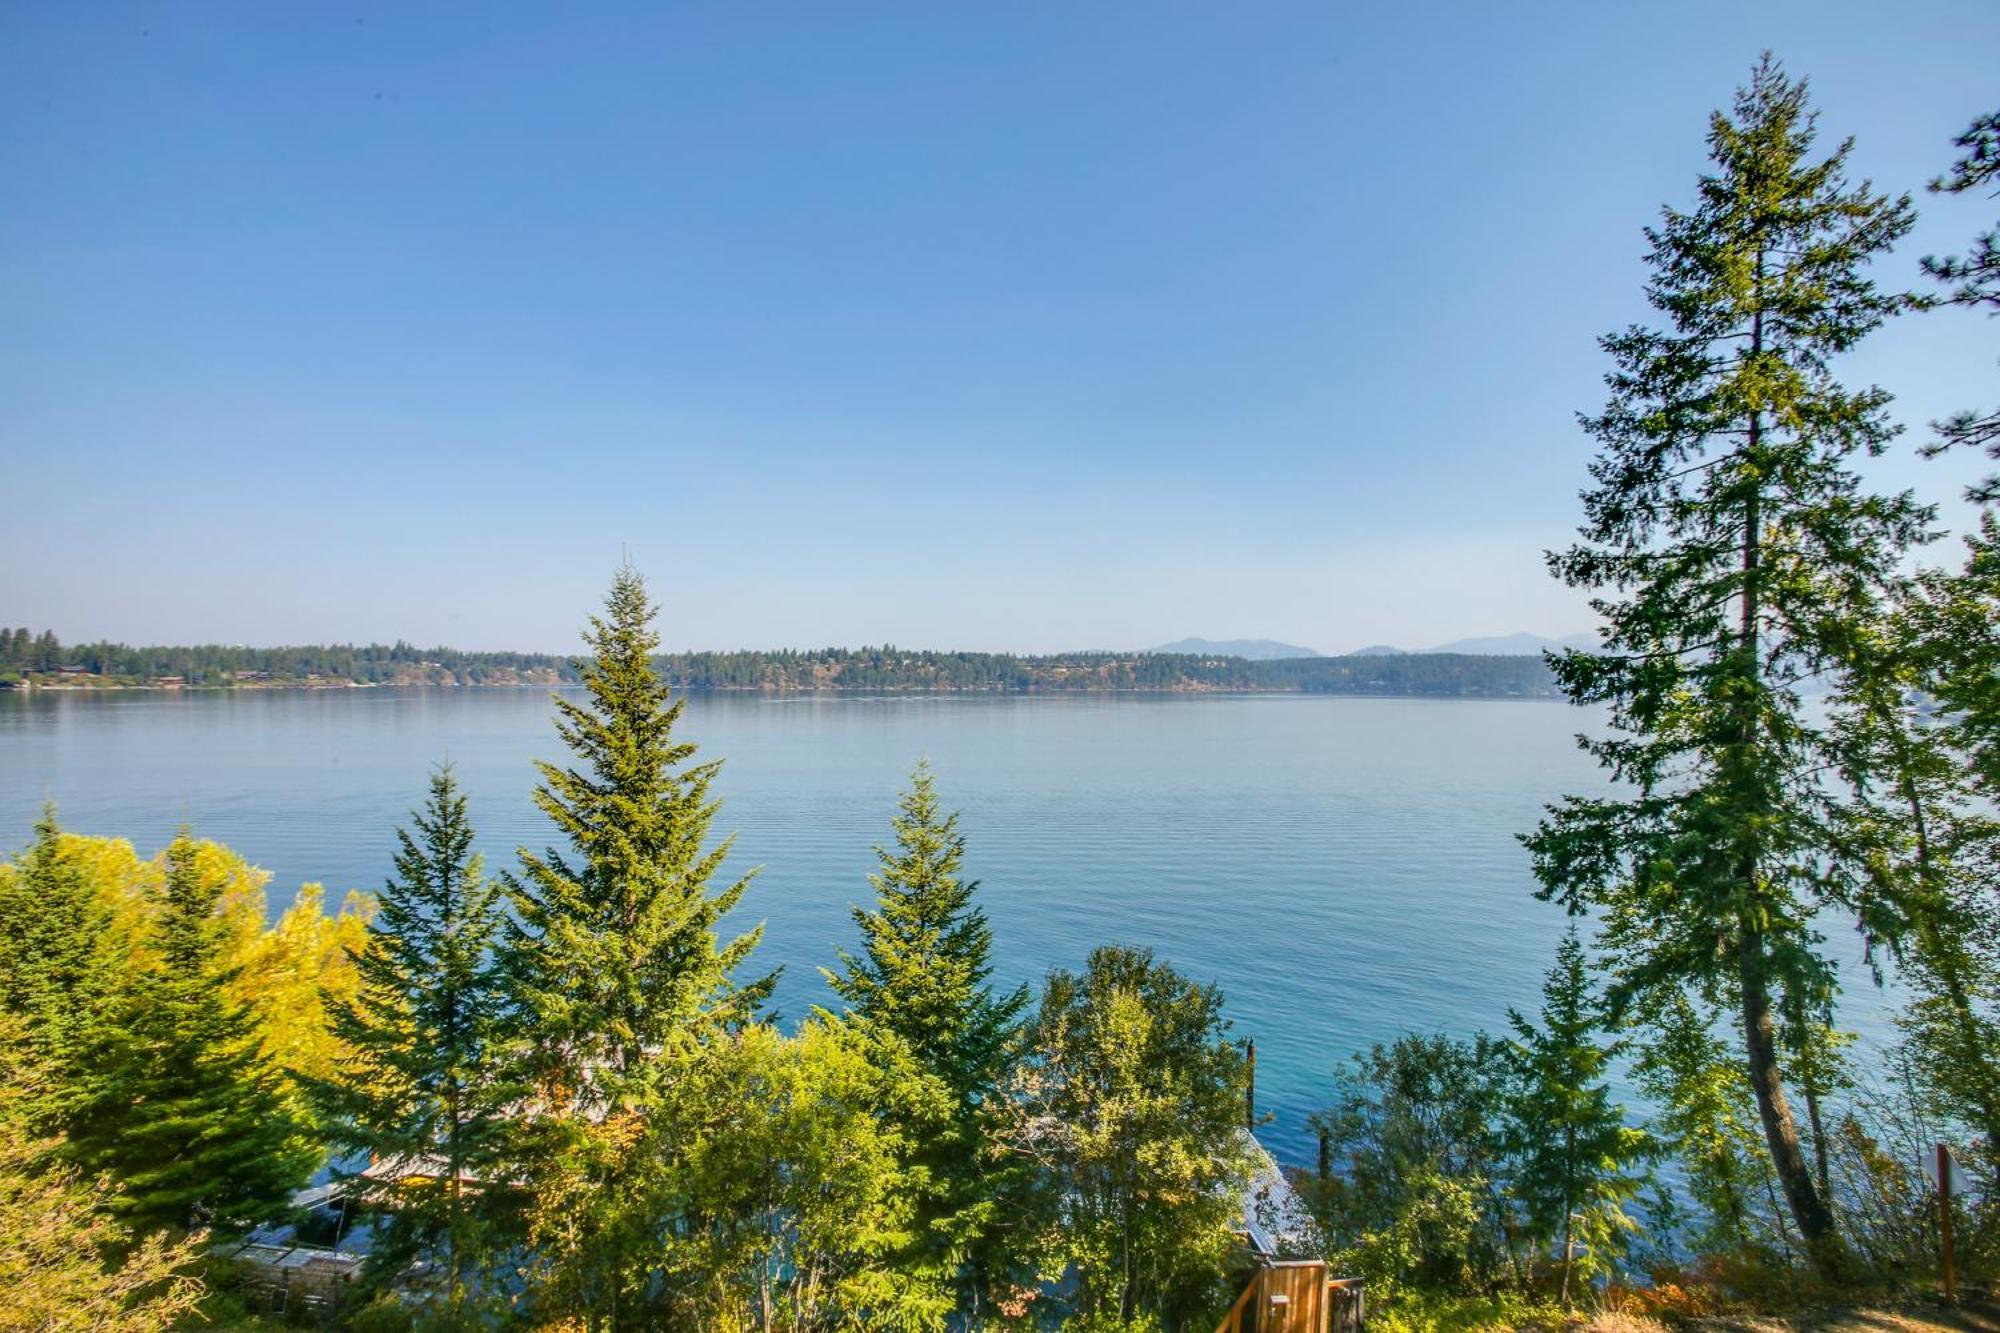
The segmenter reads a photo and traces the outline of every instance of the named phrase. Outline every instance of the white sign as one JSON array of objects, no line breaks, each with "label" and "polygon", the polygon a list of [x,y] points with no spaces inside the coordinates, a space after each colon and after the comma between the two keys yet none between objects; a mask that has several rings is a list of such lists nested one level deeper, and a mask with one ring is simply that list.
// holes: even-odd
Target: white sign
[{"label": "white sign", "polygon": [[[1951,1195],[1957,1199],[1976,1192],[1965,1172],[1947,1148],[1941,1153],[1944,1159]],[[1924,1175],[1935,1188],[1939,1184],[1938,1167],[1940,1152],[1930,1149],[1923,1154]]]}]

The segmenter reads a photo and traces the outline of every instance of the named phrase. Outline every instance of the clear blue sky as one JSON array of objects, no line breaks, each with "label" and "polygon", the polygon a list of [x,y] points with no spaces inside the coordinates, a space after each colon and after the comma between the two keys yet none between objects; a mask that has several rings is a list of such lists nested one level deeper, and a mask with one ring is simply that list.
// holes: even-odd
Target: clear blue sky
[{"label": "clear blue sky", "polygon": [[[1949,137],[2000,102],[2000,6],[1989,0],[1925,3],[701,5],[9,4],[0,17],[0,618],[81,639],[273,641],[406,638],[476,647],[567,648],[624,549],[652,578],[670,647],[862,644],[1023,649],[1141,646],[1185,635],[1279,637],[1328,650],[1587,624],[1579,599],[1545,577],[1538,552],[1567,538],[1589,448],[1571,415],[1600,403],[1598,334],[1640,315],[1642,229],[1661,202],[1689,199],[1706,123],[1766,45],[1813,82],[1829,139],[1854,133],[1861,172],[1913,190],[1950,161]],[[1881,334],[1850,369],[1893,390],[1909,423],[2000,398],[2000,325],[1941,314]],[[1962,249],[1994,203],[1921,198],[1923,227],[1881,276],[1913,283],[1918,254]],[[1883,474],[1947,496],[1976,468],[1895,460]]]}]

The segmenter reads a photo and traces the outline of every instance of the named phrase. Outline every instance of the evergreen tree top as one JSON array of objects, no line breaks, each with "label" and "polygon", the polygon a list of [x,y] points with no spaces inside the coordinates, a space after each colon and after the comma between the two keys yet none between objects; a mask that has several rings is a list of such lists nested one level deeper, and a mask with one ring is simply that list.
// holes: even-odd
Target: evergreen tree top
[{"label": "evergreen tree top", "polygon": [[978,1100],[997,1078],[1029,997],[1024,989],[996,998],[990,986],[992,930],[974,898],[979,884],[961,875],[965,844],[956,813],[944,814],[928,762],[919,762],[893,820],[896,849],[876,848],[880,869],[869,877],[877,896],[873,909],[852,909],[864,943],[860,954],[839,950],[841,971],[822,973],[856,1018],[892,1032],[964,1100]]},{"label": "evergreen tree top", "polygon": [[761,926],[719,945],[719,924],[748,888],[749,875],[711,890],[732,841],[708,842],[718,803],[710,793],[719,763],[693,763],[697,747],[674,736],[685,702],[672,697],[653,666],[655,611],[639,574],[628,565],[618,570],[601,616],[592,617],[585,639],[592,653],[579,663],[586,700],[556,699],[558,733],[572,755],[572,766],[540,762],[536,803],[564,836],[567,851],[520,852],[520,871],[506,878],[515,908],[507,950],[514,991],[549,1078],[586,1100],[601,1100],[669,1039],[751,1021],[770,994],[776,973],[743,984],[733,977],[761,939]]}]

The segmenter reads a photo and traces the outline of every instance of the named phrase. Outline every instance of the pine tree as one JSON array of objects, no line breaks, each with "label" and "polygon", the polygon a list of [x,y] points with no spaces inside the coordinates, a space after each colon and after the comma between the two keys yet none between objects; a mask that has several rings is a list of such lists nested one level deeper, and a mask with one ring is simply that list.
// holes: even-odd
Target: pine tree
[{"label": "pine tree", "polygon": [[915,1160],[929,1169],[940,1190],[923,1218],[927,1249],[948,1261],[964,1260],[974,1302],[1000,1262],[986,1245],[1010,1180],[994,1149],[995,1095],[1016,1056],[1022,1016],[1029,999],[1026,987],[996,996],[990,983],[992,934],[982,909],[974,901],[978,883],[960,877],[965,845],[956,814],[942,814],[931,769],[920,762],[893,822],[897,850],[876,849],[881,869],[869,879],[876,892],[876,907],[852,911],[864,941],[860,956],[840,949],[841,972],[822,971],[857,1025],[896,1040],[948,1092],[952,1113],[947,1124],[904,1127],[916,1144]]},{"label": "pine tree", "polygon": [[361,982],[357,998],[334,1014],[333,1031],[347,1052],[334,1079],[316,1088],[338,1146],[405,1169],[384,1179],[357,1177],[351,1184],[363,1201],[385,1206],[385,1222],[371,1250],[374,1267],[393,1272],[418,1255],[441,1255],[447,1301],[455,1312],[464,1300],[468,1268],[487,1240],[487,1224],[474,1191],[494,1183],[495,1147],[505,1125],[510,1091],[499,1075],[501,1053],[496,1039],[502,1001],[492,953],[502,922],[498,884],[484,873],[462,791],[448,765],[432,775],[426,805],[412,816],[417,836],[399,829],[396,874],[386,884],[364,948],[352,955]]},{"label": "pine tree", "polygon": [[1829,366],[1905,303],[1876,289],[1862,271],[1912,225],[1910,205],[1844,179],[1851,143],[1813,161],[1814,121],[1804,89],[1765,57],[1729,115],[1714,115],[1708,142],[1716,170],[1702,178],[1693,211],[1668,210],[1652,230],[1648,297],[1667,327],[1636,327],[1603,340],[1615,363],[1606,411],[1585,423],[1600,444],[1579,545],[1550,557],[1552,570],[1568,584],[1593,590],[1607,629],[1603,652],[1566,654],[1553,667],[1574,702],[1609,705],[1614,735],[1586,745],[1633,797],[1566,800],[1528,839],[1545,896],[1604,914],[1603,949],[1615,966],[1614,1004],[1657,986],[1727,995],[1740,1014],[1746,1061],[1769,1151],[1800,1233],[1823,1270],[1841,1263],[1833,1217],[1806,1164],[1784,1083],[1775,1023],[1780,1006],[1825,1007],[1836,984],[1812,924],[1823,910],[1853,906],[1859,869],[1833,858],[1836,793],[1820,778],[1839,763],[1838,747],[1799,697],[1808,677],[1844,691],[1887,602],[1899,594],[1899,564],[1931,517],[1908,496],[1863,492],[1852,460],[1880,452],[1894,434],[1880,389],[1847,390]]},{"label": "pine tree", "polygon": [[1919,575],[1919,590],[1881,629],[1875,667],[1833,715],[1855,794],[1844,810],[1845,852],[1866,865],[1871,933],[1891,940],[1912,998],[1901,1017],[1915,1074],[1947,1117],[1970,1125],[1989,1142],[2000,1141],[2000,899],[1992,891],[2000,865],[2000,828],[1985,798],[2000,787],[1981,783],[1981,696],[1992,699],[2000,658],[1993,650],[2000,601],[1990,574],[1982,592],[1976,568],[1966,574],[1931,569]]},{"label": "pine tree", "polygon": [[[1991,814],[2000,795],[2000,512],[2000,475],[1989,475],[1967,492],[1982,507],[1961,568],[1925,570],[1916,595],[1883,634],[1903,671],[1888,686],[1934,706],[1878,710],[1862,736],[1893,780],[1868,810],[1883,873],[1908,883],[1913,902],[1907,972],[1915,995],[1903,1017],[1914,1073],[1947,1117],[1968,1124],[1989,1143],[2000,1142],[2000,894],[2000,823]],[[1934,302],[2000,313],[2000,226],[1979,234],[1967,256],[1923,261],[1926,271],[1950,289]],[[2000,184],[2000,112],[1978,118],[1955,142],[1964,153],[1932,190],[1959,193]],[[1965,444],[2000,459],[2000,411],[1965,411],[1933,425],[1938,435],[1927,456]],[[1994,1187],[2000,1188],[2000,1158],[1996,1158]]]},{"label": "pine tree", "polygon": [[94,1079],[116,983],[113,961],[107,955],[112,935],[112,908],[83,863],[64,853],[62,832],[51,804],[36,823],[33,842],[6,875],[0,875],[0,1008],[18,1019],[30,1060],[47,1075],[31,1108],[33,1126],[40,1133],[59,1132],[67,1126]]},{"label": "pine tree", "polygon": [[259,1036],[249,1009],[227,995],[233,972],[225,957],[224,920],[216,913],[224,882],[201,871],[194,840],[184,830],[168,849],[165,887],[149,942],[155,959],[133,978],[98,1095],[79,1120],[78,1147],[85,1165],[108,1172],[120,1188],[119,1212],[138,1231],[193,1229],[226,1232],[277,1214],[322,1158],[274,1066],[259,1051]]},{"label": "pine tree", "polygon": [[[719,946],[716,930],[749,884],[747,877],[711,890],[730,843],[706,846],[717,804],[710,794],[718,763],[691,763],[697,747],[673,736],[685,702],[671,698],[650,660],[658,645],[643,581],[628,565],[615,578],[603,617],[593,617],[586,639],[593,654],[578,664],[587,701],[557,698],[558,733],[572,752],[575,768],[541,762],[536,801],[568,841],[568,851],[521,852],[519,873],[506,878],[514,911],[503,941],[503,973],[522,1052],[521,1073],[537,1109],[512,1137],[509,1151],[527,1185],[543,1202],[531,1211],[561,1233],[541,1236],[553,1272],[549,1286],[574,1313],[616,1325],[620,1313],[658,1296],[650,1276],[658,1251],[648,1238],[673,1219],[647,1215],[636,1183],[661,1165],[634,1160],[652,1108],[662,1100],[661,1085],[719,1035],[752,1021],[775,985],[775,974],[743,984],[732,977],[762,936],[760,927]],[[580,1207],[549,1208],[549,1190],[560,1188],[584,1200]]]},{"label": "pine tree", "polygon": [[1545,979],[1539,1026],[1512,1009],[1508,1016],[1516,1036],[1507,1044],[1510,1072],[1508,1149],[1516,1160],[1511,1191],[1540,1237],[1557,1240],[1562,1272],[1561,1299],[1569,1307],[1573,1275],[1590,1276],[1610,1270],[1635,1225],[1626,1209],[1646,1183],[1644,1161],[1651,1149],[1645,1131],[1629,1126],[1605,1079],[1623,1044],[1598,1040],[1601,1021],[1582,943],[1573,927],[1559,944],[1555,963]]},{"label": "pine tree", "polygon": [[748,887],[748,875],[713,893],[710,886],[733,840],[705,847],[717,805],[710,793],[720,762],[691,763],[697,746],[674,737],[686,700],[672,698],[651,664],[659,639],[650,627],[655,615],[638,572],[627,566],[615,578],[604,617],[592,617],[587,640],[593,655],[577,664],[589,702],[557,698],[557,731],[579,765],[571,769],[540,761],[536,802],[568,840],[569,852],[520,853],[520,874],[506,877],[517,919],[508,933],[509,980],[546,1074],[564,1086],[577,1105],[602,1109],[621,1101],[620,1079],[636,1072],[668,1037],[698,1025],[724,1026],[750,1019],[775,985],[775,975],[741,986],[731,978],[762,937],[757,927],[719,948],[716,929]]}]

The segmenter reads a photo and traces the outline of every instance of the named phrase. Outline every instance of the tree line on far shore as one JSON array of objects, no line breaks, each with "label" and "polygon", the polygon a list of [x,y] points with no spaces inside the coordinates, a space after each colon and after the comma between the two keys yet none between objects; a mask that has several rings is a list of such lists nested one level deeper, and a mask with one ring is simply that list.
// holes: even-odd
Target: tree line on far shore
[{"label": "tree line on far shore", "polygon": [[[685,690],[883,692],[1069,693],[1123,691],[1233,691],[1489,697],[1555,697],[1555,679],[1540,657],[1439,654],[1252,660],[1235,657],[1153,653],[1081,653],[1027,655],[909,650],[887,647],[655,654],[654,665],[668,685]],[[108,642],[64,646],[52,632],[0,629],[0,684],[141,685],[168,677],[193,687],[316,683],[468,685],[577,684],[581,678],[573,659],[560,655],[422,648],[407,643],[257,648],[214,646],[136,648]]]}]

